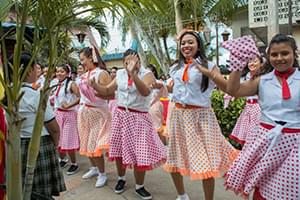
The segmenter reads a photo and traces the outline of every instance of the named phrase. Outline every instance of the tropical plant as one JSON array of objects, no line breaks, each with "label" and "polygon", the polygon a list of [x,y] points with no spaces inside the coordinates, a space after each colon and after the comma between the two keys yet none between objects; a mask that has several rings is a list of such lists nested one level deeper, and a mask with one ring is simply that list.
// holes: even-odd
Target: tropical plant
[{"label": "tropical plant", "polygon": [[232,145],[238,149],[242,148],[239,144],[232,140],[227,137],[231,134],[231,133],[234,127],[239,116],[243,110],[245,103],[245,99],[243,98],[239,98],[234,100],[230,102],[228,107],[224,109],[224,93],[219,90],[214,90],[211,97],[212,104],[212,108],[213,108],[217,118],[223,134],[230,142]]},{"label": "tropical plant", "polygon": [[[201,30],[205,24],[205,19],[209,19],[213,21],[217,20],[219,22],[227,22],[232,17],[235,10],[242,6],[247,5],[248,1],[246,0],[183,0],[170,0],[174,3],[175,13],[175,19],[177,27],[183,27],[183,22],[186,20],[192,20],[190,24],[194,30]],[[179,33],[181,29],[177,29],[177,33]]]},{"label": "tropical plant", "polygon": [[[128,12],[135,12],[137,8],[134,3],[123,0],[115,0],[109,1],[101,0],[87,1],[65,0],[38,0],[34,1],[30,0],[12,1],[1,1],[1,6],[0,19],[3,19],[10,7],[14,4],[16,9],[17,16],[16,37],[16,44],[14,49],[13,64],[8,62],[6,52],[4,37],[1,37],[1,49],[3,54],[5,77],[0,76],[0,81],[6,90],[7,105],[0,104],[5,109],[8,116],[7,120],[9,132],[7,140],[7,154],[8,160],[6,168],[7,180],[7,196],[9,200],[31,199],[31,195],[34,171],[40,143],[40,136],[43,125],[43,119],[49,92],[49,86],[50,78],[54,71],[56,64],[61,61],[68,52],[64,51],[58,54],[57,46],[62,42],[66,35],[64,28],[71,24],[75,18],[81,14],[92,11],[97,12],[104,15],[106,9],[115,13],[117,13],[121,10]],[[22,192],[20,139],[19,135],[21,126],[23,120],[19,114],[19,103],[22,96],[20,92],[22,81],[25,77],[21,75],[19,70],[21,53],[24,42],[24,33],[28,16],[32,17],[35,28],[32,49],[32,63],[41,49],[45,44],[48,48],[48,65],[49,69],[44,87],[41,91],[41,96],[32,137],[29,146],[28,152],[29,152],[24,183],[24,190]],[[139,1],[149,9],[156,8],[155,1],[150,2],[145,0]],[[8,79],[8,68],[12,68],[12,84]],[[24,66],[25,72],[29,70],[30,65]],[[5,9],[2,10],[2,4]]]}]

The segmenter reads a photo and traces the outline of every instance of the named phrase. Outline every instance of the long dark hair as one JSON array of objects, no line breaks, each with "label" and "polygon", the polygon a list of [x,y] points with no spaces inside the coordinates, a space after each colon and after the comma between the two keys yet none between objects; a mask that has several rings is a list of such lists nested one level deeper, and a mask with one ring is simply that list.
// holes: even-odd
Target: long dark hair
[{"label": "long dark hair", "polygon": [[292,48],[294,55],[294,60],[293,67],[296,68],[300,69],[299,63],[297,59],[298,57],[297,53],[298,49],[295,39],[291,36],[289,36],[284,34],[278,33],[280,34],[275,35],[270,42],[268,47],[267,52],[268,60],[267,65],[269,65],[269,67],[273,69],[273,66],[270,64],[269,59],[270,54],[270,50],[272,47],[272,45],[282,43],[286,43]]},{"label": "long dark hair", "polygon": [[[205,46],[204,43],[198,34],[194,31],[187,31],[181,35],[179,39],[180,43],[179,44],[181,45],[182,38],[186,35],[188,34],[193,35],[196,39],[198,46],[197,52],[196,53],[194,57],[195,58],[201,57],[201,65],[206,68],[208,68],[208,60],[206,56],[204,46]],[[208,87],[209,82],[209,78],[203,74],[202,73],[201,91],[204,92],[205,92]],[[183,62],[185,62],[185,59],[181,52],[182,51],[180,51],[178,63],[179,63],[179,65]]]},{"label": "long dark hair", "polygon": [[67,91],[68,85],[70,82],[71,81],[72,81],[71,77],[69,75],[71,72],[71,67],[66,64],[61,64],[63,65],[59,65],[58,68],[63,68],[67,73],[67,77],[65,78],[66,82],[65,90],[65,94],[67,94]]},{"label": "long dark hair", "polygon": [[97,58],[98,62],[94,62],[95,65],[101,69],[106,70],[107,66],[106,68],[106,65],[102,59],[96,47],[93,46],[93,47],[86,47],[80,50],[80,54],[83,53],[86,57],[91,58],[93,57],[93,49],[94,47],[95,51]]}]

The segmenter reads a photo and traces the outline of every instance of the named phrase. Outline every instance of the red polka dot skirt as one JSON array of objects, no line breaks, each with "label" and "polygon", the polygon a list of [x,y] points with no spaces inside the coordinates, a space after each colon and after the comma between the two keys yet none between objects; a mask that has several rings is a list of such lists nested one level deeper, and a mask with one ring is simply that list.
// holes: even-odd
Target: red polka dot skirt
[{"label": "red polka dot skirt", "polygon": [[167,157],[167,161],[164,168],[167,172],[173,173],[177,172],[184,176],[190,176],[191,180],[202,179],[207,179],[217,177],[222,177],[223,173],[228,169],[236,156],[237,152],[229,143],[222,134],[215,115],[211,108],[190,109],[186,109],[174,107],[172,110],[170,118],[169,135],[169,147]]},{"label": "red polka dot skirt", "polygon": [[254,131],[247,140],[240,154],[226,174],[226,180],[225,184],[226,188],[234,191],[238,194],[245,196],[248,196],[255,188],[255,195],[258,199],[277,200],[281,199],[296,200],[300,199],[299,191],[300,183],[300,156],[299,152],[300,142],[300,131],[297,133],[282,133],[279,135],[275,135],[273,131],[260,126],[254,130]]},{"label": "red polka dot skirt", "polygon": [[111,114],[107,107],[92,107],[82,106],[78,113],[78,127],[80,139],[80,154],[89,157],[101,157],[104,152],[108,152],[109,146],[110,127],[111,123]]},{"label": "red polka dot skirt", "polygon": [[246,141],[247,137],[252,131],[259,123],[260,118],[261,114],[261,111],[258,103],[252,104],[247,103],[244,109],[236,123],[236,124],[230,136],[230,138],[243,145],[244,145],[245,141]]},{"label": "red polka dot skirt", "polygon": [[79,141],[79,136],[77,126],[77,111],[56,111],[55,114],[57,122],[60,128],[60,135],[58,148],[59,152],[63,153],[72,152],[78,151],[80,146]]},{"label": "red polka dot skirt", "polygon": [[166,159],[166,149],[155,130],[153,126],[152,121],[149,114],[145,113],[131,112],[123,110],[117,108],[114,112],[112,123],[111,131],[110,144],[109,156],[110,160],[121,159],[124,167],[128,167],[130,168],[134,167],[142,171],[146,170],[150,170],[161,165]]}]

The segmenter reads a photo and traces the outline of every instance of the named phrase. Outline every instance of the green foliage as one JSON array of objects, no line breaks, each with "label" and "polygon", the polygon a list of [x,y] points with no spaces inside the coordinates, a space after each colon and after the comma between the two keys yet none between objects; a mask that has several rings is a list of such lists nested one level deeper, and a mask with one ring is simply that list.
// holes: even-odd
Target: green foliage
[{"label": "green foliage", "polygon": [[217,118],[223,134],[230,142],[234,147],[240,149],[241,147],[239,144],[234,141],[229,139],[228,137],[232,131],[235,125],[238,118],[243,110],[245,103],[245,99],[243,98],[236,99],[231,101],[226,109],[224,107],[224,93],[218,90],[214,90],[211,97],[212,105],[213,108]]},{"label": "green foliage", "polygon": [[1,0],[0,3],[0,21],[3,21],[7,15],[10,9],[13,5],[13,1],[11,0]]}]

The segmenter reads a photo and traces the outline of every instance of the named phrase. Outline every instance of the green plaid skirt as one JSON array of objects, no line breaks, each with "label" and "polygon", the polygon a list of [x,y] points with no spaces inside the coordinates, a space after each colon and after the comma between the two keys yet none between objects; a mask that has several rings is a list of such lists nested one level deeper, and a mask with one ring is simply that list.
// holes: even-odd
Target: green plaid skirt
[{"label": "green plaid skirt", "polygon": [[[54,196],[59,196],[59,193],[66,190],[66,188],[62,172],[59,165],[58,156],[56,149],[52,140],[50,136],[42,136],[41,138],[39,154],[37,160],[36,167],[34,173],[34,178],[32,192],[50,199]],[[30,138],[21,138],[22,158],[22,175],[24,180],[26,169],[27,155]],[[37,199],[33,197],[32,199]]]}]

